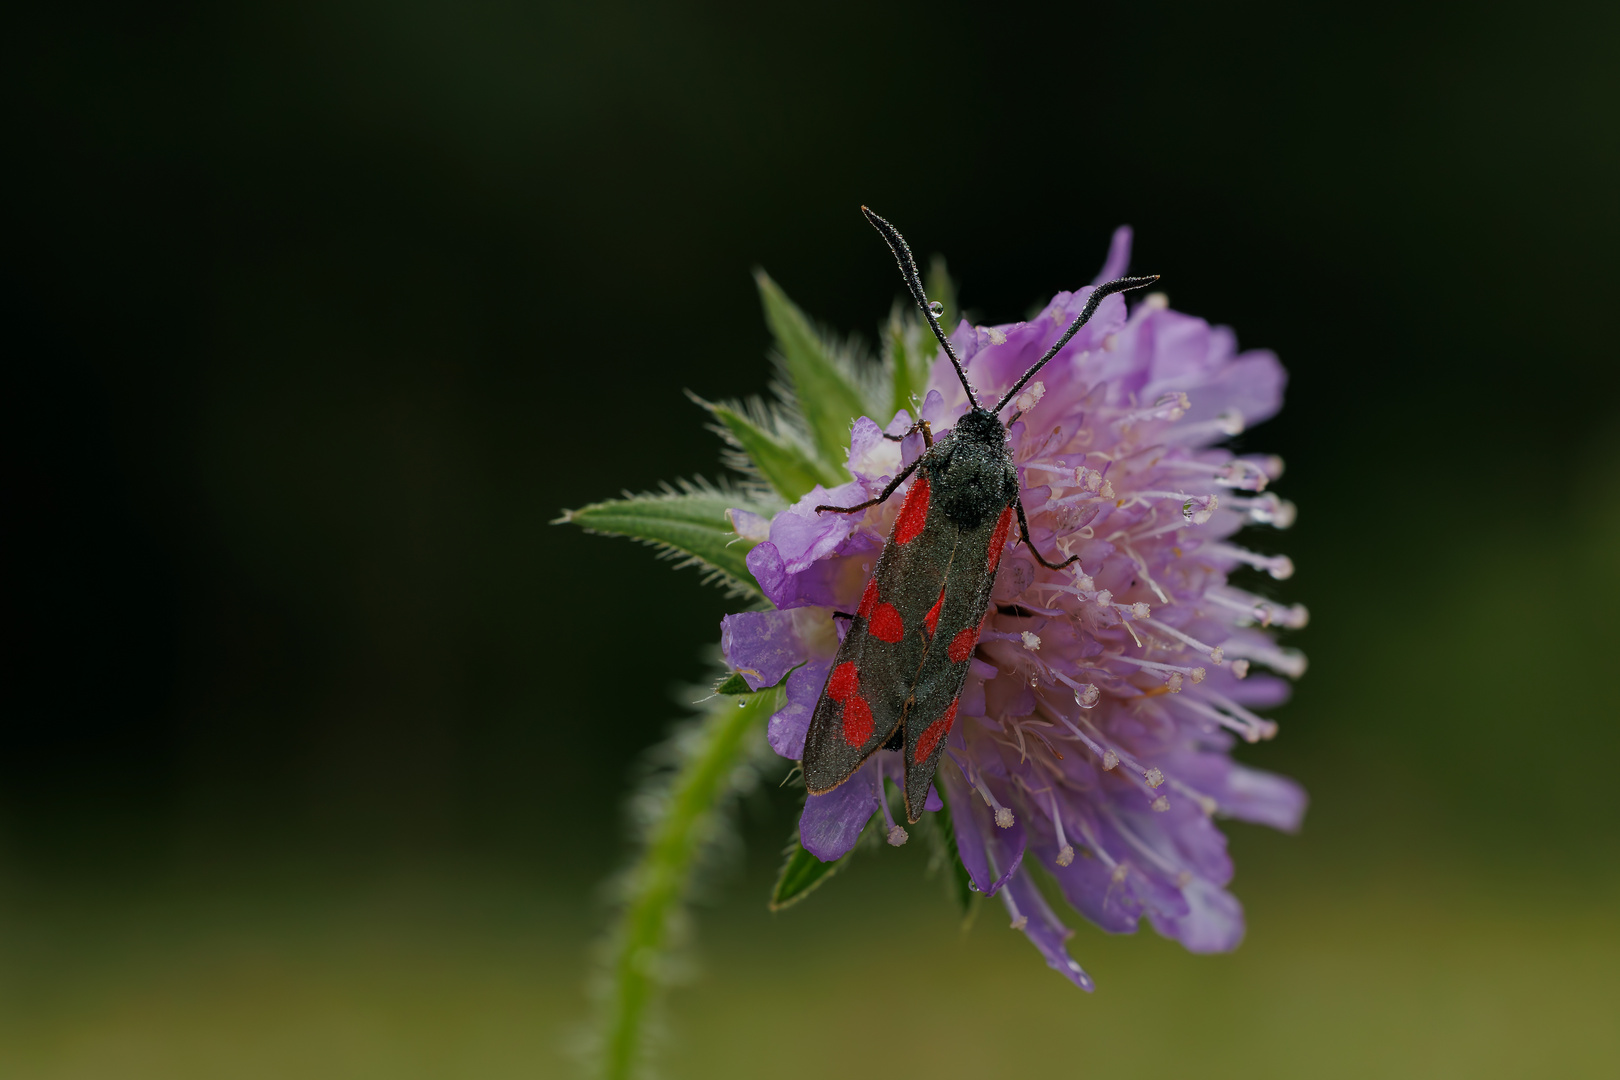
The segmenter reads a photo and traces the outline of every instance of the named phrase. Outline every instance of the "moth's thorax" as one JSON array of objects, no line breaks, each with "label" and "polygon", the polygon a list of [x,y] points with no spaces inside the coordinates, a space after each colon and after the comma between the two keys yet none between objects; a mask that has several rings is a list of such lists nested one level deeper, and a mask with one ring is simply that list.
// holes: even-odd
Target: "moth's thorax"
[{"label": "moth's thorax", "polygon": [[999,515],[1017,494],[1017,479],[1005,430],[993,414],[981,408],[970,411],[959,420],[951,432],[934,445],[923,463],[934,495],[948,519],[962,529],[973,529]]}]

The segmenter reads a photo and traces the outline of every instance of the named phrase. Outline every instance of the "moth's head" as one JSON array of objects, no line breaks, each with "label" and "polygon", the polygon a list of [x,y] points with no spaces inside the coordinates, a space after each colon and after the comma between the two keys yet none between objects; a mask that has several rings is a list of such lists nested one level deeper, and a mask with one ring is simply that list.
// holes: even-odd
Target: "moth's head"
[{"label": "moth's head", "polygon": [[1000,422],[993,413],[982,407],[975,407],[961,417],[953,428],[956,438],[959,442],[963,440],[998,445],[1005,440],[1005,432]]}]

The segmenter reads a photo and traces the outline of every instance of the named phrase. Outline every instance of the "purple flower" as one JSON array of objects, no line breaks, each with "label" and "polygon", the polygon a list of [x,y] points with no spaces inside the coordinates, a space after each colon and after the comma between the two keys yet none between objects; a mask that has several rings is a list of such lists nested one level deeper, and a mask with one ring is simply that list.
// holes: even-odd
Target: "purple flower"
[{"label": "purple flower", "polygon": [[[1303,627],[1307,614],[1227,583],[1244,566],[1285,579],[1293,564],[1232,542],[1244,525],[1288,526],[1294,507],[1266,490],[1282,469],[1275,457],[1235,454],[1215,444],[1278,411],[1286,374],[1269,351],[1239,352],[1232,331],[1171,310],[1155,293],[1130,311],[1116,294],[1015,400],[1022,415],[1009,431],[1036,546],[1080,561],[1059,572],[1042,568],[1019,546],[1002,558],[992,616],[985,625],[936,780],[950,804],[962,863],[977,890],[996,895],[1054,969],[1089,991],[1092,983],[1063,947],[1069,933],[1035,888],[1030,866],[1043,866],[1078,913],[1109,932],[1134,932],[1141,918],[1195,952],[1229,951],[1244,935],[1242,908],[1225,888],[1233,873],[1216,816],[1296,830],[1307,800],[1298,784],[1233,762],[1234,741],[1270,738],[1277,726],[1255,712],[1286,700],[1289,678],[1303,673],[1304,657],[1275,644],[1269,629]],[[885,442],[878,422],[862,417],[852,429],[848,485],[814,491],[770,521],[769,538],[750,551],[747,565],[777,609],[727,617],[723,643],[728,662],[757,688],[786,679],[786,704],[770,721],[769,740],[778,754],[796,759],[839,638],[832,610],[854,611],[904,494],[860,515],[816,514],[817,504],[847,505],[872,497],[921,450],[920,441]],[[994,400],[1064,331],[1092,290],[1059,294],[1029,323],[957,327],[952,339],[983,399]],[[906,839],[881,796],[883,777],[900,778],[900,755],[880,751],[842,787],[808,800],[799,826],[803,846],[823,861],[842,857],[874,814],[882,814],[891,844]],[[966,410],[965,394],[942,358],[920,410],[939,433]],[[1120,229],[1099,281],[1121,274],[1129,260],[1130,231]],[[901,413],[888,430],[903,431],[912,419]]]}]

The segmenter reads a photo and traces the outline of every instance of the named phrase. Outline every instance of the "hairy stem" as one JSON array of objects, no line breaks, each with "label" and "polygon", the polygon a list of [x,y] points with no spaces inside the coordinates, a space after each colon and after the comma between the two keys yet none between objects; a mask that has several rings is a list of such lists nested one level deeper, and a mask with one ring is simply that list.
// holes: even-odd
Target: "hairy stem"
[{"label": "hairy stem", "polygon": [[780,691],[773,688],[750,695],[739,704],[735,698],[724,698],[676,745],[677,755],[672,776],[648,825],[644,849],[628,875],[622,919],[611,947],[609,996],[603,1021],[601,1075],[607,1080],[626,1080],[633,1076],[642,1056],[647,1013],[656,993],[674,919],[687,892],[697,858],[720,826],[724,806],[748,773],[745,764],[764,722],[779,705]]}]

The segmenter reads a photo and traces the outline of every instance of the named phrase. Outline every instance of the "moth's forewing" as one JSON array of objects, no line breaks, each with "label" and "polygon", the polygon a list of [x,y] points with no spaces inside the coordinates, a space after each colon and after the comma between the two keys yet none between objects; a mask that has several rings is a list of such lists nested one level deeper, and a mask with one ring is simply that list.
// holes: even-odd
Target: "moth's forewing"
[{"label": "moth's forewing", "polygon": [[913,823],[920,818],[939,758],[945,750],[946,738],[955,723],[958,702],[969,668],[969,662],[993,589],[995,574],[1013,520],[1010,506],[971,530],[956,530],[958,536],[945,582],[941,609],[903,713],[905,765],[905,796],[908,820]]},{"label": "moth's forewing", "polygon": [[939,597],[957,540],[957,531],[939,515],[924,472],[918,471],[854,619],[837,654],[808,728],[803,763],[806,785],[812,795],[836,788],[898,730],[929,640],[922,631],[929,611]]}]

